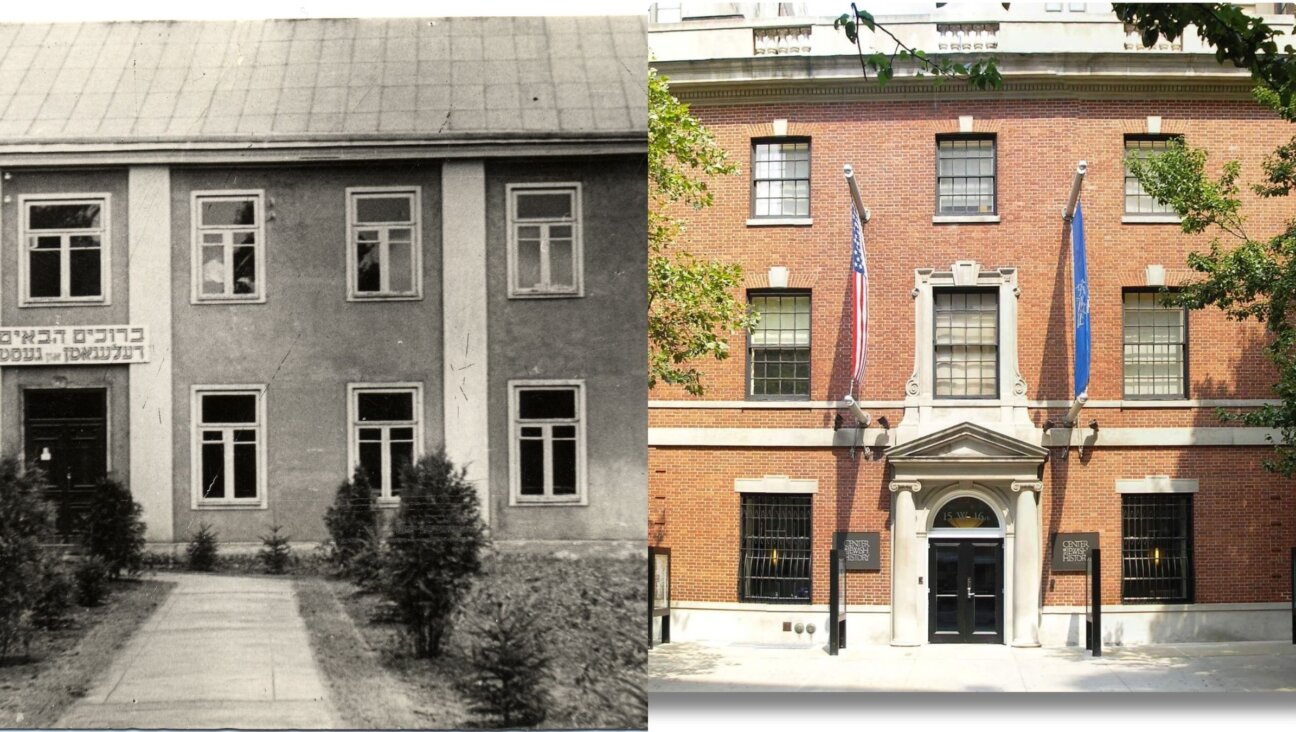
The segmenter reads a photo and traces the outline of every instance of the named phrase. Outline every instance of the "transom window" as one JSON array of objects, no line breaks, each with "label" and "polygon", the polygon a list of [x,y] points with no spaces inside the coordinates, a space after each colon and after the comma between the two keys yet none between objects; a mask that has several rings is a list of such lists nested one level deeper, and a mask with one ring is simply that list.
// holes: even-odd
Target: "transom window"
[{"label": "transom window", "polygon": [[1193,546],[1192,535],[1192,494],[1123,494],[1122,499],[1122,560],[1123,568],[1122,599],[1126,602],[1192,602],[1192,563]]},{"label": "transom window", "polygon": [[[1142,185],[1126,164],[1124,193],[1125,199],[1125,213],[1132,215],[1154,215],[1175,214],[1174,209],[1167,203],[1159,202],[1143,189]],[[1166,151],[1173,141],[1181,141],[1183,137],[1166,135],[1125,135],[1125,161],[1135,158],[1143,159]]]},{"label": "transom window", "polygon": [[992,214],[996,213],[996,173],[995,138],[986,136],[937,137],[937,215],[971,215]]},{"label": "transom window", "polygon": [[397,499],[401,494],[403,469],[416,459],[421,441],[421,387],[416,385],[406,386],[353,386],[349,387],[351,394],[353,463],[363,470],[370,483],[382,499]]},{"label": "transom window", "polygon": [[740,559],[740,599],[746,601],[805,603],[811,602],[811,495],[743,493],[742,498],[742,525]]},{"label": "transom window", "polygon": [[106,299],[108,261],[108,197],[104,196],[57,198],[22,197],[22,237],[26,251],[21,260],[21,273],[25,281],[20,304],[103,303]]},{"label": "transom window", "polygon": [[1127,291],[1123,293],[1124,371],[1124,397],[1132,399],[1173,399],[1186,397],[1186,312],[1184,308],[1167,305],[1161,292]]},{"label": "transom window", "polygon": [[585,503],[585,467],[583,385],[579,382],[515,382],[511,384],[512,485],[514,503]]},{"label": "transom window", "polygon": [[576,296],[582,294],[582,274],[580,188],[578,184],[515,184],[508,186],[510,246],[510,296]]},{"label": "transom window", "polygon": [[781,294],[762,293],[750,295],[751,306],[759,316],[759,321],[749,337],[749,396],[756,398],[797,398],[808,399],[810,380],[811,297],[809,293]]},{"label": "transom window", "polygon": [[194,462],[195,492],[198,505],[265,505],[263,388],[232,389],[200,388],[195,390],[194,405]]},{"label": "transom window", "polygon": [[753,180],[752,217],[808,217],[810,213],[810,142],[806,140],[781,142],[757,142],[753,144]]},{"label": "transom window", "polygon": [[350,237],[348,246],[349,286],[351,299],[415,299],[421,296],[421,281],[420,188],[400,189],[380,188],[376,189],[348,189],[348,218]]},{"label": "transom window", "polygon": [[934,340],[935,396],[953,398],[995,398],[998,394],[998,289],[979,289],[975,290],[938,290],[934,291]]},{"label": "transom window", "polygon": [[194,301],[264,301],[264,234],[262,192],[195,192],[193,199],[193,211],[195,250]]}]

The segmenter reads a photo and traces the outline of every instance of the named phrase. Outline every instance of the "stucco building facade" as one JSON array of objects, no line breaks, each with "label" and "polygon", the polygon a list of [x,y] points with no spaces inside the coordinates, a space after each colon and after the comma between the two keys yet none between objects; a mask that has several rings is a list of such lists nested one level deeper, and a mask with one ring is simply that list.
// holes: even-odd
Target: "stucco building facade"
[{"label": "stucco building facade", "polygon": [[[763,318],[753,333],[733,335],[731,360],[703,363],[705,396],[659,387],[650,396],[649,543],[670,552],[671,639],[781,643],[827,639],[830,550],[839,531],[874,534],[878,568],[845,573],[851,643],[989,642],[1023,646],[1083,644],[1086,573],[1058,567],[1061,543],[1097,534],[1107,643],[1290,638],[1290,549],[1296,542],[1296,499],[1291,482],[1264,470],[1269,434],[1220,421],[1216,409],[1249,410],[1272,398],[1274,374],[1263,355],[1264,330],[1209,310],[1188,312],[1165,305],[1158,292],[1188,279],[1187,254],[1208,247],[1210,236],[1185,236],[1174,214],[1143,193],[1123,161],[1176,138],[1209,151],[1211,171],[1236,158],[1254,179],[1267,152],[1291,138],[1291,126],[1251,100],[1248,74],[1220,66],[1194,36],[1149,50],[1101,4],[953,3],[920,15],[877,17],[907,43],[930,52],[996,56],[1006,80],[1001,91],[979,92],[953,81],[938,88],[903,71],[886,87],[862,78],[859,58],[830,19],[797,15],[796,3],[700,7],[659,4],[648,38],[655,66],[742,169],[712,182],[716,206],[686,217],[683,249],[743,264],[746,298]],[[1093,365],[1087,401],[1073,429],[1064,425],[1073,394],[1073,309],[1070,226],[1062,214],[1079,160],[1088,164],[1081,195],[1087,244]],[[850,392],[852,335],[850,195],[842,166],[851,165],[871,220],[863,226],[869,283],[867,369],[854,397],[873,420],[861,430],[843,398]],[[1290,205],[1242,192],[1250,233],[1258,238],[1281,229]],[[892,49],[885,37],[864,32],[864,51]],[[1293,16],[1268,16],[1274,26],[1290,34]]]},{"label": "stucco building facade", "polygon": [[495,539],[643,544],[646,438],[645,379],[645,175],[644,30],[641,18],[463,18],[200,23],[86,23],[0,26],[0,329],[7,355],[0,367],[0,442],[5,452],[48,469],[66,530],[100,477],[108,474],[130,484],[154,543],[181,542],[205,522],[226,542],[253,542],[276,524],[298,542],[326,539],[322,518],[339,483],[362,466],[387,511],[399,505],[401,465],[443,446],[476,487]]}]

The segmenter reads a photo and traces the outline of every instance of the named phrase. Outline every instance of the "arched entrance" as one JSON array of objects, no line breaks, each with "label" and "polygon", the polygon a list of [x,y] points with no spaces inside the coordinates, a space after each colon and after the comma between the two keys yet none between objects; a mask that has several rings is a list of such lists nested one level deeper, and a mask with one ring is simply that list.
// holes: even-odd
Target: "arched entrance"
[{"label": "arched entrance", "polygon": [[1000,512],[981,497],[964,491],[954,491],[946,496],[929,514],[928,547],[928,640],[932,643],[1004,643],[1004,530]]}]

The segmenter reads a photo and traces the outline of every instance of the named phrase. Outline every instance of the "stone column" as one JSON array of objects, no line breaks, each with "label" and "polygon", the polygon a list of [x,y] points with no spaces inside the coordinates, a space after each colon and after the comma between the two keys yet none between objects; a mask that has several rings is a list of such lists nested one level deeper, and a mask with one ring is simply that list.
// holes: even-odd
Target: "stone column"
[{"label": "stone column", "polygon": [[1018,647],[1039,647],[1041,548],[1037,502],[1037,494],[1042,491],[1042,482],[1034,481],[1012,482],[1011,488],[1016,493],[1014,561],[1013,614],[1012,645]]},{"label": "stone column", "polygon": [[891,609],[893,646],[916,646],[922,643],[919,619],[918,569],[919,551],[916,533],[916,514],[914,494],[922,488],[920,482],[892,481],[889,487],[895,495],[892,528],[894,552],[892,563],[893,584]]}]

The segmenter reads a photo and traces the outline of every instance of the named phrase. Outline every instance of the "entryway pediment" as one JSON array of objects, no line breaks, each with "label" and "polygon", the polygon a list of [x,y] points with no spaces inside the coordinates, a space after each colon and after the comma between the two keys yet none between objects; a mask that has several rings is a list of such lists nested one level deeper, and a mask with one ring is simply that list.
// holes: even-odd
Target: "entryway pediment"
[{"label": "entryway pediment", "polygon": [[946,468],[938,472],[956,475],[974,465],[978,466],[977,475],[989,476],[1000,474],[1005,478],[1020,476],[1025,469],[1033,472],[1048,457],[1048,451],[1044,448],[974,423],[964,422],[891,448],[887,453],[887,459],[895,466],[897,480],[913,469],[926,474],[934,468]]}]

